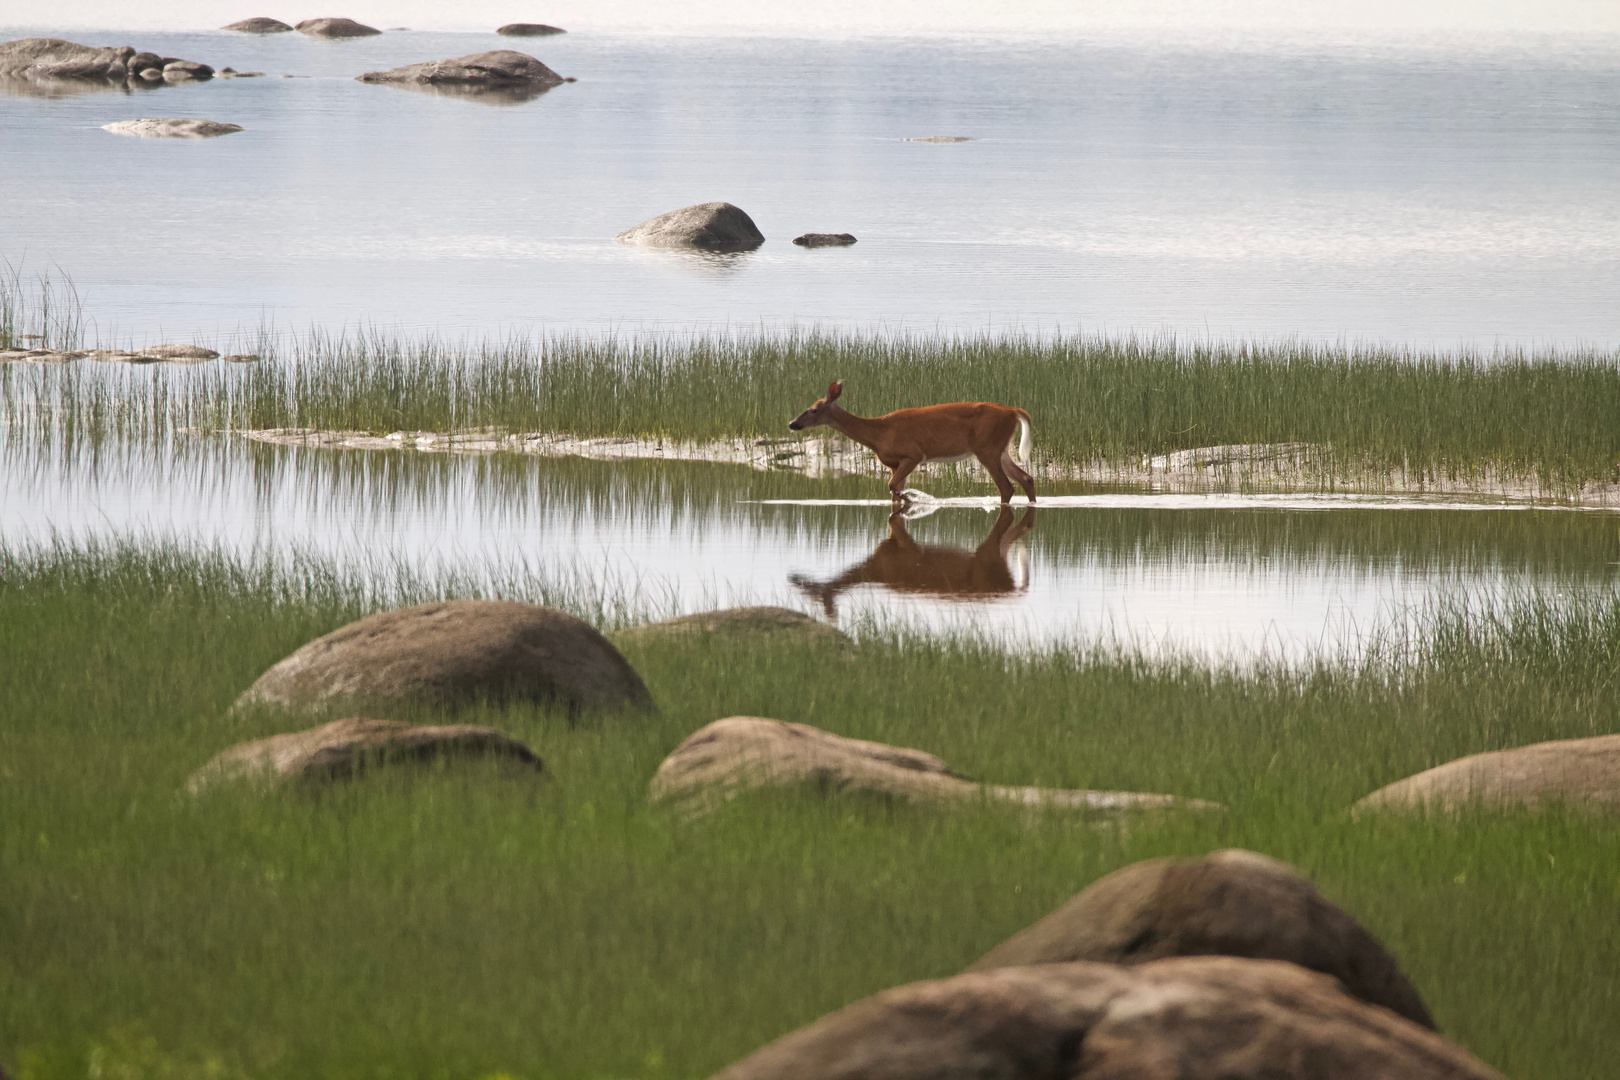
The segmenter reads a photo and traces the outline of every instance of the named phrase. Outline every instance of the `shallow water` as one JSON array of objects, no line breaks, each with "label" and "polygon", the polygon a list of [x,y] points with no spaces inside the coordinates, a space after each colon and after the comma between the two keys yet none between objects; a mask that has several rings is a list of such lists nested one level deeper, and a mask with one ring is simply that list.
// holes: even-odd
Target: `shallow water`
[{"label": "shallow water", "polygon": [[[1378,341],[1417,346],[1620,346],[1620,49],[1572,39],[1513,49],[1230,48],[1102,44],[1079,39],[847,41],[570,35],[517,43],[575,82],[520,104],[492,104],[354,82],[363,71],[513,45],[493,34],[397,33],[340,43],[279,34],[72,32],[75,41],[123,43],[270,76],[143,91],[30,96],[16,84],[0,94],[0,255],[31,270],[59,268],[76,282],[104,344],[357,324],[481,337],[508,332],[660,332],[793,326],[963,331],[1022,329]],[[716,198],[738,203],[755,217],[769,241],[753,254],[709,257],[623,248],[610,237],[648,216]],[[100,125],[153,114],[239,122],[245,132],[201,142],[116,137]],[[802,231],[853,231],[854,248],[803,250],[787,242]],[[902,140],[942,133],[976,140],[944,146]],[[6,38],[59,33],[38,25],[5,30]]]},{"label": "shallow water", "polygon": [[1042,507],[997,513],[991,501],[936,485],[940,501],[921,500],[911,519],[891,518],[878,479],[856,477],[821,481],[733,466],[318,450],[268,446],[229,436],[183,437],[157,448],[85,444],[66,449],[0,443],[0,538],[13,549],[64,539],[178,540],[282,559],[312,554],[386,591],[402,576],[479,587],[499,595],[571,605],[619,621],[751,603],[786,604],[860,631],[875,624],[933,634],[973,633],[1021,643],[1117,642],[1220,662],[1354,652],[1443,600],[1490,603],[1531,590],[1557,593],[1615,588],[1620,550],[1620,515],[1607,512],[1494,508],[1393,499],[1149,496],[1072,487],[1045,492]]}]

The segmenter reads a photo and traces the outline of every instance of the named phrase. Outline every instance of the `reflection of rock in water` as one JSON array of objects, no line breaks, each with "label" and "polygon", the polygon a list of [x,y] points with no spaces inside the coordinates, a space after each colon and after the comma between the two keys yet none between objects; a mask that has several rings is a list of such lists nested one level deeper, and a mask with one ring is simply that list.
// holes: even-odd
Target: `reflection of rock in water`
[{"label": "reflection of rock in water", "polygon": [[836,615],[837,595],[859,584],[876,584],[894,591],[956,599],[988,599],[1028,589],[1028,562],[1020,560],[1017,578],[1007,560],[1014,544],[1033,528],[1034,508],[1027,508],[1015,526],[1013,510],[1003,505],[988,536],[975,551],[916,543],[907,532],[903,514],[892,514],[889,519],[889,535],[867,559],[826,582],[817,582],[801,575],[791,575],[790,582],[821,604],[829,617]]},{"label": "reflection of rock in water", "polygon": [[446,97],[492,105],[518,105],[535,99],[549,91],[553,87],[539,84],[490,86],[473,84],[406,82],[391,82],[386,84],[396,88],[429,95]]}]

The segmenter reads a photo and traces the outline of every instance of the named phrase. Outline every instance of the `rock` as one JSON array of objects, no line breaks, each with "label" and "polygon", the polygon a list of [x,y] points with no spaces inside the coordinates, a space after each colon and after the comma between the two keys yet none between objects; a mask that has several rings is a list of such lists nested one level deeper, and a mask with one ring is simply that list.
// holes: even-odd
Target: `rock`
[{"label": "rock", "polygon": [[122,350],[115,350],[97,349],[86,352],[86,358],[98,362],[131,362],[136,354]]},{"label": "rock", "polygon": [[547,608],[514,602],[463,600],[426,604],[369,616],[309,643],[264,673],[237,702],[238,708],[263,704],[297,710],[329,706],[348,699],[358,702],[405,701],[447,710],[481,701],[563,704],[572,716],[580,712],[652,708],[651,697],[639,676],[605,638],[582,620]]},{"label": "rock", "polygon": [[832,626],[791,609],[767,606],[727,609],[700,613],[658,622],[629,627],[615,635],[621,642],[640,644],[647,642],[700,635],[716,637],[726,641],[746,642],[792,638],[811,644],[853,645],[849,638]]},{"label": "rock", "polygon": [[357,77],[358,81],[370,83],[388,83],[499,89],[516,88],[545,90],[562,84],[564,79],[532,56],[512,50],[496,50],[452,59],[415,64],[384,71],[368,72]]},{"label": "rock", "polygon": [[980,784],[951,770],[941,759],[921,751],[837,736],[808,725],[741,716],[714,721],[687,738],[661,764],[649,786],[652,801],[672,803],[689,816],[705,813],[746,791],[761,788],[796,788],[824,793],[868,792],[918,802],[966,804],[984,800],[1030,806],[1111,813],[1150,809],[1219,809],[1214,804],[1166,795],[1122,792],[1068,791]]},{"label": "rock", "polygon": [[209,360],[217,359],[219,355],[216,351],[195,345],[173,344],[161,344],[140,350],[132,357],[132,362],[159,362],[198,363]]},{"label": "rock", "polygon": [[347,18],[318,18],[302,21],[294,25],[294,29],[307,35],[331,39],[339,39],[378,35],[382,31]]},{"label": "rock", "polygon": [[1604,813],[1620,812],[1620,733],[1579,739],[1550,741],[1508,750],[1488,752],[1460,758],[1386,786],[1358,801],[1353,809],[1358,812],[1378,809],[1459,811],[1473,805],[1493,810],[1517,806],[1535,810],[1551,802]]},{"label": "rock", "polygon": [[210,79],[214,76],[214,69],[207,65],[185,60],[174,60],[163,64],[163,79],[168,82],[199,81]]},{"label": "rock", "polygon": [[624,243],[662,247],[693,247],[714,251],[743,251],[758,247],[765,239],[749,216],[739,208],[727,202],[713,202],[686,207],[655,217],[617,235],[615,239]]},{"label": "rock", "polygon": [[793,239],[792,243],[799,246],[808,247],[848,246],[856,243],[857,239],[851,234],[807,233]]},{"label": "rock", "polygon": [[223,362],[228,363],[255,363],[260,361],[261,357],[257,354],[232,354],[222,357]]},{"label": "rock", "polygon": [[1324,898],[1296,868],[1252,852],[1228,849],[1198,859],[1157,859],[1139,862],[1103,877],[1055,912],[997,946],[970,967],[969,971],[1079,961],[1132,965],[1178,956],[1219,955],[1285,961],[1337,978],[1351,996],[1388,1009],[1423,1027],[1434,1028],[1433,1018],[1413,986],[1400,971],[1395,959],[1348,914]]},{"label": "rock", "polygon": [[0,349],[0,364],[11,363],[33,363],[51,365],[60,365],[86,358],[89,353],[82,351],[68,351],[48,349]]},{"label": "rock", "polygon": [[138,74],[150,69],[155,69],[161,72],[164,66],[164,58],[154,53],[143,51],[137,53],[128,60],[128,72],[132,74]]},{"label": "rock", "polygon": [[238,72],[230,69],[222,69],[218,74],[223,78],[246,78],[263,77],[266,73],[259,71]]},{"label": "rock", "polygon": [[418,726],[387,720],[349,717],[311,729],[238,744],[215,756],[189,779],[187,787],[194,795],[224,782],[246,781],[277,785],[303,781],[316,783],[349,780],[367,768],[382,765],[417,764],[447,757],[495,759],[537,774],[543,772],[543,763],[527,746],[491,728],[468,725]]},{"label": "rock", "polygon": [[289,32],[293,30],[293,26],[269,17],[254,17],[229,24],[220,29],[224,30],[255,34],[271,34]]},{"label": "rock", "polygon": [[88,47],[60,39],[32,38],[0,43],[0,76],[22,76],[32,79],[81,79],[124,80],[128,73],[128,60],[137,54],[133,47]]},{"label": "rock", "polygon": [[523,23],[509,23],[498,28],[495,33],[506,36],[517,36],[524,37],[547,36],[565,33],[563,29],[545,24]]},{"label": "rock", "polygon": [[1129,967],[1083,962],[995,970],[906,985],[860,1000],[762,1048],[718,1074],[715,1080],[937,1080],[974,1077],[1001,1080],[1400,1080],[1505,1080],[1500,1074],[1435,1032],[1345,994],[1331,978],[1283,962],[1223,957],[1183,957]]},{"label": "rock", "polygon": [[1249,466],[1270,463],[1292,466],[1304,465],[1323,448],[1308,443],[1290,442],[1267,444],[1227,444],[1176,451],[1160,455],[1144,455],[1143,466],[1149,469],[1174,471]]},{"label": "rock", "polygon": [[937,144],[950,144],[974,141],[973,137],[936,135],[925,137],[908,137],[902,141]]},{"label": "rock", "polygon": [[164,74],[162,70],[157,68],[149,68],[140,72],[138,77],[150,83],[160,82],[164,81]]},{"label": "rock", "polygon": [[159,138],[175,138],[198,139],[215,137],[244,130],[240,125],[201,119],[166,117],[121,121],[103,125],[103,130],[126,135]]}]

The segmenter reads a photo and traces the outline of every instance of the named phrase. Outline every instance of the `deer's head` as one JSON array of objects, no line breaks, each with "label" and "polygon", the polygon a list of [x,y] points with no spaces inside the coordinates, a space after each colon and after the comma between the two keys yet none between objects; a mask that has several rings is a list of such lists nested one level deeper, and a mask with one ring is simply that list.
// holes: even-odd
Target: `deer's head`
[{"label": "deer's head", "polygon": [[826,396],[813,404],[788,425],[790,429],[796,431],[826,424],[834,409],[834,401],[840,396],[842,389],[842,381],[836,381],[830,384]]}]

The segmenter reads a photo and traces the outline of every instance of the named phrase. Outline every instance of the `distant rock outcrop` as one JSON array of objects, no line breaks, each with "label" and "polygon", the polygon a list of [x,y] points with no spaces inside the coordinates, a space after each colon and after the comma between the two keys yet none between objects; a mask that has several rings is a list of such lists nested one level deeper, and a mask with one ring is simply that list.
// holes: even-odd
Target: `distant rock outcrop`
[{"label": "distant rock outcrop", "polygon": [[267,17],[253,17],[229,24],[220,29],[224,30],[255,34],[271,34],[289,32],[293,31],[294,27],[279,20]]},{"label": "distant rock outcrop", "polygon": [[807,233],[793,239],[792,243],[798,246],[811,248],[834,246],[848,246],[857,243],[857,238],[849,233],[832,234],[826,233]]},{"label": "distant rock outcrop", "polygon": [[534,92],[548,90],[567,81],[534,57],[512,50],[497,50],[456,58],[415,64],[388,70],[363,73],[356,80],[368,83],[395,84],[410,87],[433,87],[475,92],[516,90]]},{"label": "distant rock outcrop", "polygon": [[104,130],[120,134],[145,137],[198,139],[215,137],[244,130],[240,125],[201,119],[164,117],[120,121],[103,125]]},{"label": "distant rock outcrop", "polygon": [[330,39],[341,39],[379,35],[382,31],[348,18],[321,18],[304,20],[294,25],[294,29],[307,35]]},{"label": "distant rock outcrop", "polygon": [[655,217],[617,235],[615,239],[623,243],[659,247],[686,247],[721,252],[750,250],[761,245],[765,239],[747,213],[729,202],[712,202],[687,207]]},{"label": "distant rock outcrop", "polygon": [[562,28],[545,24],[527,23],[510,23],[497,28],[496,33],[501,35],[526,37],[547,36],[566,33]]}]

